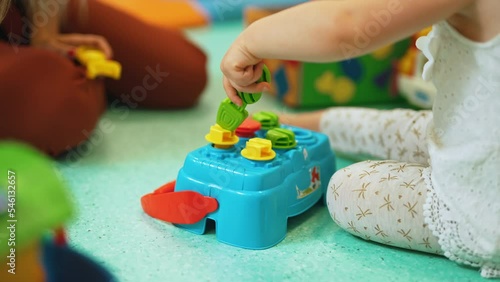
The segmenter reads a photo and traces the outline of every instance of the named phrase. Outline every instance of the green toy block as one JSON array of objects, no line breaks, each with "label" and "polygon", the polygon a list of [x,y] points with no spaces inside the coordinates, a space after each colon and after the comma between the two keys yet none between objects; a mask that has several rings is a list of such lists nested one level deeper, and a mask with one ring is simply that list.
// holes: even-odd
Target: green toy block
[{"label": "green toy block", "polygon": [[261,124],[261,129],[265,130],[269,130],[280,126],[278,117],[275,113],[271,112],[267,112],[263,111],[264,112],[259,112],[252,115],[252,119],[256,120],[257,121]]},{"label": "green toy block", "polygon": [[272,147],[276,149],[287,149],[294,148],[297,144],[294,132],[291,130],[283,128],[273,128],[266,133],[266,139],[270,139],[272,143]]},{"label": "green toy block", "polygon": [[252,104],[261,99],[262,93],[254,93],[238,92],[238,94],[242,100],[245,104]]},{"label": "green toy block", "polygon": [[232,131],[236,130],[241,123],[248,117],[248,113],[245,109],[247,103],[243,103],[243,106],[238,106],[232,102],[231,102],[229,98],[225,98],[221,103],[218,110],[216,122],[218,125],[227,130]]},{"label": "green toy block", "polygon": [[[252,104],[258,101],[261,97],[263,93],[252,93],[242,92],[238,91],[238,94],[244,103],[241,107],[231,102],[229,98],[224,99],[221,103],[218,110],[217,114],[216,123],[223,128],[227,130],[232,131],[236,130],[241,123],[248,117],[248,113],[245,108],[246,108],[247,104]],[[257,82],[271,82],[271,75],[269,69],[264,64],[263,71],[261,76]]]}]

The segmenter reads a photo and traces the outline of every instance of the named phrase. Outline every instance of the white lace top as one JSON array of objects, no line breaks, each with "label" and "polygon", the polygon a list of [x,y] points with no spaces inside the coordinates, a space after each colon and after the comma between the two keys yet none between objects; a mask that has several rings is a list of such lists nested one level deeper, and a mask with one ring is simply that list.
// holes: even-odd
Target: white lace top
[{"label": "white lace top", "polygon": [[430,35],[418,39],[417,45],[428,59],[423,72],[424,79],[433,81],[438,91],[438,95],[433,106],[433,120],[428,129],[428,144],[431,168],[427,170],[430,190],[425,208],[426,221],[437,237],[446,255],[451,259],[465,264],[481,267],[483,277],[500,277],[500,34],[490,41],[483,43],[474,42],[464,37],[445,21],[435,25]]}]

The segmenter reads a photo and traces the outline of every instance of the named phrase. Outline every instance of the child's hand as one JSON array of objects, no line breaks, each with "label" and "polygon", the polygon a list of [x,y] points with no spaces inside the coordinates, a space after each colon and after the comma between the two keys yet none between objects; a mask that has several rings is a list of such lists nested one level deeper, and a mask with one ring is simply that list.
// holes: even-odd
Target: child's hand
[{"label": "child's hand", "polygon": [[240,106],[243,104],[240,98],[237,94],[237,91],[252,93],[264,92],[270,89],[270,85],[266,82],[256,83],[259,79],[261,77],[264,65],[261,59],[254,56],[249,52],[241,42],[237,40],[230,48],[224,57],[221,63],[221,69],[224,75],[223,85],[227,95],[231,101]]},{"label": "child's hand", "polygon": [[96,35],[88,34],[60,34],[49,37],[43,38],[33,38],[31,44],[34,46],[54,51],[66,57],[70,52],[79,47],[84,46],[88,46],[96,48],[102,51],[108,59],[112,58],[112,49],[110,45],[104,37]]}]

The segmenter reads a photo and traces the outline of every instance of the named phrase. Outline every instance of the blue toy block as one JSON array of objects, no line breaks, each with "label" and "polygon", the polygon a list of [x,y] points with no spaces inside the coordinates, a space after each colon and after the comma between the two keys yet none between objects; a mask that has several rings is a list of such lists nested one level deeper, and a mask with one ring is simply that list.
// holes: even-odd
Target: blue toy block
[{"label": "blue toy block", "polygon": [[[241,138],[237,144],[229,148],[217,148],[210,144],[189,153],[183,166],[179,171],[174,191],[194,191],[217,200],[219,205],[217,210],[208,214],[200,221],[193,224],[176,224],[177,226],[197,234],[204,234],[207,218],[215,221],[216,237],[221,242],[238,247],[249,249],[264,249],[274,246],[285,238],[287,230],[287,218],[303,213],[324,197],[328,183],[335,170],[335,157],[329,145],[328,137],[323,134],[291,126],[280,125],[294,132],[297,144],[293,149],[273,149],[276,153],[276,157],[268,161],[253,161],[242,156],[241,152],[249,138]],[[265,138],[267,130],[256,131],[257,137]]]}]

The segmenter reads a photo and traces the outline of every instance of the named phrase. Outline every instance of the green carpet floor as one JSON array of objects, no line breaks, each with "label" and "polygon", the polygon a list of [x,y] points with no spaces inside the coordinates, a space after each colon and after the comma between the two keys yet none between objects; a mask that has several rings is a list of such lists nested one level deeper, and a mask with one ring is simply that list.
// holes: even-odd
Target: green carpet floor
[{"label": "green carpet floor", "polygon": [[[65,159],[59,161],[59,166],[73,193],[79,213],[69,226],[69,238],[74,247],[87,254],[106,267],[121,281],[141,282],[174,281],[465,281],[482,280],[476,270],[458,266],[446,258],[388,247],[358,239],[343,231],[333,223],[325,206],[318,205],[304,214],[291,219],[287,236],[281,243],[271,249],[256,251],[240,249],[217,242],[213,231],[203,235],[195,235],[168,224],[153,220],[143,213],[140,204],[140,197],[167,182],[175,179],[187,153],[205,144],[204,136],[214,121],[219,102],[225,97],[221,82],[222,76],[219,69],[219,62],[229,45],[242,28],[241,23],[224,23],[207,28],[189,31],[189,36],[209,54],[209,84],[199,104],[194,108],[182,111],[151,111],[131,110],[128,114],[109,112],[102,117],[107,126],[105,133],[98,131],[93,140],[80,150],[81,157],[77,159],[70,155]],[[256,104],[249,106],[250,112],[264,110],[289,111],[269,97],[265,97]],[[338,159],[338,167],[349,165],[348,160]]]}]

